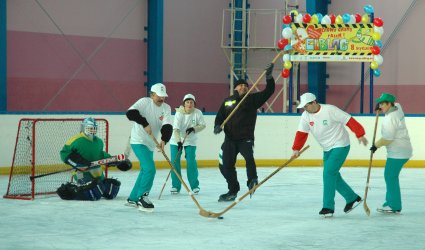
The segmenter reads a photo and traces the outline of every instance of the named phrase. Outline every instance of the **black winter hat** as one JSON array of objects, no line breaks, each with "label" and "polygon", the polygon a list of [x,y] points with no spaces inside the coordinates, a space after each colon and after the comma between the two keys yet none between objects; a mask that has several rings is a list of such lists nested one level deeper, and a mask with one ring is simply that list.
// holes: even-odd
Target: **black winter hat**
[{"label": "black winter hat", "polygon": [[234,88],[236,88],[238,85],[243,84],[245,84],[248,88],[249,85],[246,80],[242,79],[238,79],[234,84]]}]

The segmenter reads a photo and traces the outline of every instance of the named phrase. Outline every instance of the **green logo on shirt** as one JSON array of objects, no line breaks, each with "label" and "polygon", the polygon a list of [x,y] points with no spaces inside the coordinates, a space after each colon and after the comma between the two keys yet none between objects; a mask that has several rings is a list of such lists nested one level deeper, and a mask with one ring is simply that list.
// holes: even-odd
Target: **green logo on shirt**
[{"label": "green logo on shirt", "polygon": [[327,120],[323,120],[323,125],[327,126],[328,125],[328,121]]}]

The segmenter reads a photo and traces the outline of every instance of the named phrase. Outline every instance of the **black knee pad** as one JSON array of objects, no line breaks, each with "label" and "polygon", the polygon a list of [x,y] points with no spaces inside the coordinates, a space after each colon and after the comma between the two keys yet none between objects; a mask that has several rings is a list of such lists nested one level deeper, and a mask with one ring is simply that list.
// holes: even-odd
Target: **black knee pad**
[{"label": "black knee pad", "polygon": [[72,183],[68,182],[68,183],[63,184],[58,188],[56,192],[62,200],[72,200],[76,199],[78,190],[78,186]]},{"label": "black knee pad", "polygon": [[95,201],[101,199],[103,192],[101,185],[102,184],[99,184],[97,180],[93,180],[83,185],[79,186],[78,187],[76,200],[88,200]]}]

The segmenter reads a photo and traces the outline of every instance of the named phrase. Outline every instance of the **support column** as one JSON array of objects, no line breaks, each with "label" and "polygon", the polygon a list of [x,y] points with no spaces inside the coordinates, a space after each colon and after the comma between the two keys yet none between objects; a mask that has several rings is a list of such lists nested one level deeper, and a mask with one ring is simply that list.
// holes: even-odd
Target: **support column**
[{"label": "support column", "polygon": [[0,111],[7,111],[7,4],[7,0],[0,0]]},{"label": "support column", "polygon": [[[326,69],[326,62],[308,62],[308,91],[316,95],[317,99],[320,103],[326,103],[326,78],[327,74]],[[306,9],[308,13],[312,15],[316,13],[320,13],[324,15],[328,13],[328,0],[306,0]]]},{"label": "support column", "polygon": [[163,34],[164,0],[148,0],[148,16],[147,39],[147,83],[144,85],[147,85],[147,93],[148,95],[151,86],[156,83],[163,83]]}]

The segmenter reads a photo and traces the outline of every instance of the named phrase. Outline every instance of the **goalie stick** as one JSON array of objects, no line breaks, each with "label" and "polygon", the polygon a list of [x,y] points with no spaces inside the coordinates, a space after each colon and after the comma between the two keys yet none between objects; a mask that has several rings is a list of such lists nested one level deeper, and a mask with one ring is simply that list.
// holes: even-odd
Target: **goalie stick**
[{"label": "goalie stick", "polygon": [[[363,205],[365,212],[369,217],[370,215],[370,210],[368,206],[366,201],[368,193],[370,176],[371,175],[371,171],[373,156],[374,152],[372,151],[371,150],[370,157],[368,171],[366,184],[364,198]],[[379,110],[376,111],[376,116],[374,130],[372,142],[372,145],[375,145],[375,141],[377,129],[379,114]]]},{"label": "goalie stick", "polygon": [[[108,163],[124,161],[126,158],[127,157],[123,154],[119,154],[111,157],[91,162],[90,166],[84,169],[81,170],[83,171],[88,170],[94,168],[95,166],[108,164]],[[30,176],[30,180],[33,181],[34,179],[47,176],[64,172],[70,171],[76,169],[74,168],[71,168],[67,169],[54,172],[38,175],[34,176]]]},{"label": "goalie stick", "polygon": [[[283,168],[285,167],[294,160],[300,156],[293,156],[292,157],[263,180],[256,185],[250,190],[243,195],[222,211],[217,213],[212,212],[203,210],[200,211],[200,215],[206,217],[212,218],[216,218],[220,217],[240,202],[246,197],[251,194],[263,184]],[[302,149],[299,153],[299,155],[300,155],[306,150],[310,147],[308,145]]]}]

